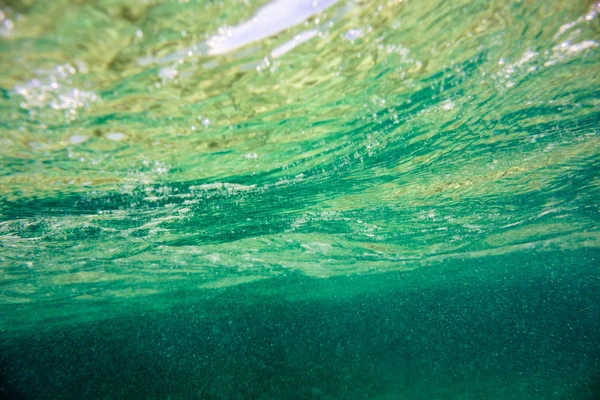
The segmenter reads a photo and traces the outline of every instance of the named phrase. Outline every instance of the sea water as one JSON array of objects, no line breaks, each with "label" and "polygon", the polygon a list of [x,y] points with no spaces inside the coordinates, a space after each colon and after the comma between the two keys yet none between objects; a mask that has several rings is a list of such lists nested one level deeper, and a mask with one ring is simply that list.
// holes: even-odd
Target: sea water
[{"label": "sea water", "polygon": [[595,399],[600,393],[600,4],[591,1],[293,0],[221,0],[57,1],[5,0],[0,9],[0,399]]}]

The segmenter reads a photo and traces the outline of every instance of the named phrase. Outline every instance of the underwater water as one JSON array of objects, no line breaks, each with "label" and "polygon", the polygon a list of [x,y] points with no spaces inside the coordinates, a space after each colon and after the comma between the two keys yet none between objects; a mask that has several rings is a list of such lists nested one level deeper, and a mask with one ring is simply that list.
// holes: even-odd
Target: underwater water
[{"label": "underwater water", "polygon": [[595,399],[600,397],[600,5],[591,1],[468,0],[134,0],[2,0],[0,8],[0,399]]}]

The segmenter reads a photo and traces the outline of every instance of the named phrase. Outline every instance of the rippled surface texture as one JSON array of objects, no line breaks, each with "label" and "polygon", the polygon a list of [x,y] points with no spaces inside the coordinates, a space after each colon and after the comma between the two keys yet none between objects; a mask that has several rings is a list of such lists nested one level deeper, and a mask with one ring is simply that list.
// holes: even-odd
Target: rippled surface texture
[{"label": "rippled surface texture", "polygon": [[288,0],[258,1],[78,0],[64,1],[5,0],[0,7],[0,390],[4,398],[400,399],[591,399],[600,394],[600,177],[600,4],[587,1],[430,1]]}]

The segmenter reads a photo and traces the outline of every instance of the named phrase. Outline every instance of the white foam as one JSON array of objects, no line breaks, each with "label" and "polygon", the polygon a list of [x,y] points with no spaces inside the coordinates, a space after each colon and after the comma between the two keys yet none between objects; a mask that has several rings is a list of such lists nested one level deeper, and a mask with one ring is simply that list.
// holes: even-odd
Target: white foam
[{"label": "white foam", "polygon": [[300,23],[312,16],[321,12],[340,0],[275,0],[259,9],[257,13],[249,20],[237,26],[225,28],[221,28],[219,34],[212,37],[207,40],[209,55],[219,55],[228,53],[234,50],[273,35]]}]

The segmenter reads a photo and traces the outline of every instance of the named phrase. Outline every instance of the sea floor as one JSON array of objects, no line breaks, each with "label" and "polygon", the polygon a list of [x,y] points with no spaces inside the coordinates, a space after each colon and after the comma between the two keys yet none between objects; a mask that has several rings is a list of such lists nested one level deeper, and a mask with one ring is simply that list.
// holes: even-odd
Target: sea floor
[{"label": "sea floor", "polygon": [[599,275],[589,267],[599,255],[598,251],[550,252],[458,260],[412,271],[351,277],[274,280],[215,290],[209,294],[179,293],[175,296],[150,299],[163,307],[148,311],[143,308],[118,318],[73,324],[47,331],[41,325],[38,331],[1,341],[3,398],[78,399],[285,399],[597,399],[600,367],[600,293],[597,289]]}]

